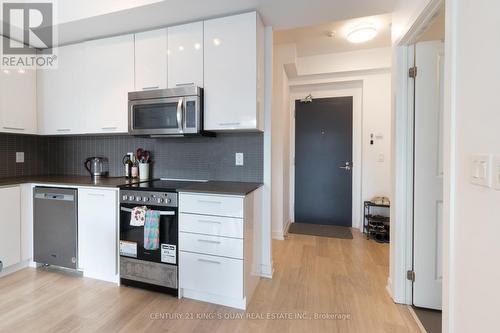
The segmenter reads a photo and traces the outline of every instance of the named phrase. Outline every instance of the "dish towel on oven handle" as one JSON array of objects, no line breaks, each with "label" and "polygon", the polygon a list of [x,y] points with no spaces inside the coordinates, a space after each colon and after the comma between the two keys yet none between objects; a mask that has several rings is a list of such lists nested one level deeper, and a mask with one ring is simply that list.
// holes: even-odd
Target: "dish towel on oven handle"
[{"label": "dish towel on oven handle", "polygon": [[146,215],[146,221],[144,227],[144,249],[149,250],[159,250],[159,242],[160,216],[160,212],[153,210],[147,210]]},{"label": "dish towel on oven handle", "polygon": [[146,218],[147,207],[145,206],[140,206],[133,208],[131,213],[130,226],[133,226],[140,227],[144,226]]}]

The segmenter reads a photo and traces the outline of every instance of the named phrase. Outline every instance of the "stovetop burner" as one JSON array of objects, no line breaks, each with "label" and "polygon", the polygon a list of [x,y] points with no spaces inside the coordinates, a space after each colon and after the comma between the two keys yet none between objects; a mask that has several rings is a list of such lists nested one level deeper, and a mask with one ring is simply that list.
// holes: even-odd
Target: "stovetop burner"
[{"label": "stovetop burner", "polygon": [[176,192],[181,189],[195,182],[200,182],[200,181],[169,179],[153,179],[155,180],[146,181],[133,184],[121,185],[119,189],[126,190],[151,191],[172,192]]}]

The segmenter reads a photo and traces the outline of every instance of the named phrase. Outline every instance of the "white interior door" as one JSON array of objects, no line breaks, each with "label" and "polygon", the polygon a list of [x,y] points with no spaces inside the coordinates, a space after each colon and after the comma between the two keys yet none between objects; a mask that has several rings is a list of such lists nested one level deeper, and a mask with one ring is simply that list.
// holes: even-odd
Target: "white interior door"
[{"label": "white interior door", "polygon": [[414,264],[415,280],[413,286],[413,302],[415,306],[434,309],[441,309],[442,299],[442,245],[443,203],[443,111],[444,47],[442,41],[430,41],[416,44],[416,56],[417,76],[415,80],[415,129],[414,196]]}]

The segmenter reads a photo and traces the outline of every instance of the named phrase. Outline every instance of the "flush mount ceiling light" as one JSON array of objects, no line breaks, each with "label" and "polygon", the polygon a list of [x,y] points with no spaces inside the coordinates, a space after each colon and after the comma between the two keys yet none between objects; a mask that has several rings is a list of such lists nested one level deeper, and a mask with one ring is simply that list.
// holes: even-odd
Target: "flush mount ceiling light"
[{"label": "flush mount ceiling light", "polygon": [[376,36],[378,31],[377,30],[375,26],[368,24],[362,24],[364,25],[359,25],[352,28],[347,34],[347,40],[352,43],[362,43],[368,41],[372,39]]}]

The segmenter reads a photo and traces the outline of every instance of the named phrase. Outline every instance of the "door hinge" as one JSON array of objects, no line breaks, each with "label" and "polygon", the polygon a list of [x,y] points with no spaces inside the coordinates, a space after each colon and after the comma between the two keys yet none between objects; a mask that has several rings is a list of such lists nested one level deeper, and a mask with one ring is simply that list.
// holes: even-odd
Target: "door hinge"
[{"label": "door hinge", "polygon": [[417,67],[415,66],[410,68],[409,69],[409,77],[411,78],[415,78],[417,75]]},{"label": "door hinge", "polygon": [[407,280],[411,280],[409,281],[415,282],[415,272],[412,270],[408,270],[407,273]]}]

